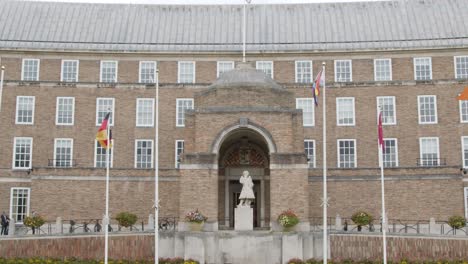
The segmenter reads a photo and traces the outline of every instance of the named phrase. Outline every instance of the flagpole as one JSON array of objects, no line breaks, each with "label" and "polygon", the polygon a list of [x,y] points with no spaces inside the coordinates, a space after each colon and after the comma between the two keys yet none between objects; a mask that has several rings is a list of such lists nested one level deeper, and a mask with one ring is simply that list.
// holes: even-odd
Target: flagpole
[{"label": "flagpole", "polygon": [[1,66],[1,70],[0,83],[0,110],[1,112],[2,100],[3,86],[4,78],[4,74],[5,66]]},{"label": "flagpole", "polygon": [[[384,144],[383,137],[383,132],[379,137],[379,161],[381,176],[381,190],[382,212],[382,223],[383,245],[383,264],[387,264],[387,256],[386,247],[387,249],[386,240],[386,228],[387,228],[385,208],[385,198],[384,177],[384,173],[383,152],[383,148]],[[380,109],[379,116],[379,134],[380,134],[381,128],[380,130],[381,124],[381,111]],[[382,142],[381,142],[380,142],[380,138],[382,138]]]},{"label": "flagpole", "polygon": [[328,251],[327,244],[327,214],[328,199],[327,194],[327,168],[326,135],[326,94],[325,69],[326,63],[322,61],[322,75],[324,76],[323,83],[323,128],[323,178],[323,264],[327,264],[327,260],[328,256],[327,251]]},{"label": "flagpole", "polygon": [[154,244],[155,260],[155,264],[159,264],[159,253],[158,249],[159,243],[159,188],[159,69],[156,69],[156,95],[155,102],[156,106],[155,113],[155,149],[154,153],[155,157],[155,196],[154,207],[155,213],[154,211],[155,219],[155,240]]},{"label": "flagpole", "polygon": [[251,0],[244,0],[243,9],[243,60],[244,64],[246,62],[245,58],[246,54],[246,4],[250,4],[251,2]]},{"label": "flagpole", "polygon": [[104,225],[105,231],[105,257],[104,264],[108,264],[108,243],[109,215],[109,173],[110,161],[109,163],[110,158],[109,158],[112,145],[111,146],[110,132],[109,134],[110,120],[110,116],[108,122],[106,129],[107,139],[106,160],[106,194],[105,201],[106,199],[105,214],[105,227]]}]

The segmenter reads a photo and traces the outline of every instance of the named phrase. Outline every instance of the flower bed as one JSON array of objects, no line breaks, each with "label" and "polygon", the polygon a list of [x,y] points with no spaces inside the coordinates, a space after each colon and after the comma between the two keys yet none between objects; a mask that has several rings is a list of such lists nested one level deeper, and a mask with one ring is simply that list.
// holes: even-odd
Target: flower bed
[{"label": "flower bed", "polygon": [[[19,259],[8,259],[0,258],[0,264],[63,264],[102,264],[104,260],[82,260],[73,258],[69,259],[45,259],[39,258]],[[177,258],[160,258],[159,261],[160,264],[199,264],[199,262],[195,260],[191,259],[185,260],[182,258],[175,257]],[[108,263],[111,264],[153,264],[155,260],[109,260]]]}]

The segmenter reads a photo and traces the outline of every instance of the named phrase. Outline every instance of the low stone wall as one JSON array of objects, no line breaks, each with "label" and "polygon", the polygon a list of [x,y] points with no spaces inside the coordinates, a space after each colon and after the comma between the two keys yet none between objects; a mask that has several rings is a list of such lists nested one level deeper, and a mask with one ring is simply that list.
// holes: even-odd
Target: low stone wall
[{"label": "low stone wall", "polygon": [[[277,264],[285,263],[292,258],[299,258],[306,259],[311,258],[322,259],[322,234],[315,232],[281,232],[259,231],[250,232],[230,231],[219,231],[217,232],[160,232],[160,242],[159,251],[160,257],[182,257],[186,259],[191,258],[198,260],[202,263],[216,264],[223,263],[260,263]],[[0,256],[5,258],[30,257],[57,258],[104,259],[104,235],[78,235],[74,236],[54,236],[0,237]],[[447,237],[435,236],[416,236],[403,235],[388,237],[388,260],[468,260],[468,236]],[[349,233],[351,234],[330,234],[330,253],[332,259],[375,260],[382,260],[382,238],[378,235]],[[112,234],[109,240],[109,259],[144,260],[152,260],[154,255],[154,233]]]},{"label": "low stone wall", "polygon": [[[427,260],[468,260],[468,236],[447,237],[437,236],[428,237],[424,236],[404,236],[387,236],[387,259],[395,261],[406,259],[407,260],[416,260],[420,261]],[[332,259],[375,260],[379,260],[383,259],[382,248],[382,237],[379,235],[372,235],[368,234],[364,235],[350,234],[332,234],[330,237],[330,251]]]}]

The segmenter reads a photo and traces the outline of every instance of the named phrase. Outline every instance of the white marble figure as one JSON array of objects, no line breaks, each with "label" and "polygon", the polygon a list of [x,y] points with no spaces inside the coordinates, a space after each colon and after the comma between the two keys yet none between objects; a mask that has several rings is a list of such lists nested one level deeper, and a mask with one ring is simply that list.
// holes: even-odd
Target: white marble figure
[{"label": "white marble figure", "polygon": [[239,181],[243,185],[239,198],[240,202],[238,206],[245,206],[250,207],[251,203],[255,198],[254,192],[253,191],[253,187],[254,185],[251,176],[250,176],[248,171],[243,171],[243,175],[241,177]]}]

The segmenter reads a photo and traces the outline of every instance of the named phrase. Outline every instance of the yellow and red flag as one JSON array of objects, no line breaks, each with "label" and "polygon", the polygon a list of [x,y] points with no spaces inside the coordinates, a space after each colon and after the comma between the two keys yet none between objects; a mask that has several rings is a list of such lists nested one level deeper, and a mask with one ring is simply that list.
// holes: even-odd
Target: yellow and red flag
[{"label": "yellow and red flag", "polygon": [[99,129],[96,135],[96,139],[102,147],[107,149],[111,147],[110,141],[112,136],[111,137],[111,133],[109,133],[109,137],[108,139],[107,130],[109,121],[110,113],[108,113],[103,120]]}]

